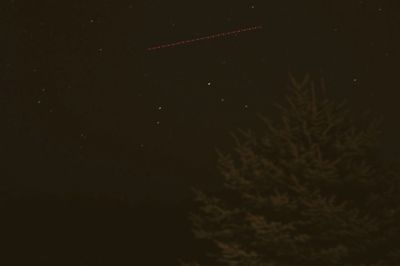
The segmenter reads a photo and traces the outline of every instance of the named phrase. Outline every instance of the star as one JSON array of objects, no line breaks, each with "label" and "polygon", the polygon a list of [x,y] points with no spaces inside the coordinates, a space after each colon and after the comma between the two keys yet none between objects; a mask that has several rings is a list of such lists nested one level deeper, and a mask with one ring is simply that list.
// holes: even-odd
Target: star
[{"label": "star", "polygon": [[207,85],[210,86],[211,84],[211,82],[208,82]]}]

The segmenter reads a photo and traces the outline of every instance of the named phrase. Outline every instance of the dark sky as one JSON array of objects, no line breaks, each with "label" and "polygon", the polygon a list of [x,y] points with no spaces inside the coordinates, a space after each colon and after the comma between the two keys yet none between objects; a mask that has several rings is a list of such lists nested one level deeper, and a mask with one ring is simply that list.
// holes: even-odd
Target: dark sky
[{"label": "dark sky", "polygon": [[[1,50],[1,129],[2,185],[52,191],[96,190],[125,192],[135,199],[152,199],[164,201],[179,199],[186,195],[189,186],[211,184],[216,176],[216,146],[227,151],[233,145],[228,132],[237,128],[260,128],[257,114],[275,115],[274,102],[281,99],[286,92],[289,70],[299,77],[308,72],[315,78],[325,77],[329,94],[336,99],[347,98],[355,110],[371,109],[384,117],[384,142],[386,151],[397,152],[400,129],[397,117],[400,110],[399,93],[400,2],[396,0],[333,1],[323,0],[235,1],[97,0],[39,1],[3,0],[0,8]],[[262,29],[149,52],[148,47],[206,36],[261,25]]]}]

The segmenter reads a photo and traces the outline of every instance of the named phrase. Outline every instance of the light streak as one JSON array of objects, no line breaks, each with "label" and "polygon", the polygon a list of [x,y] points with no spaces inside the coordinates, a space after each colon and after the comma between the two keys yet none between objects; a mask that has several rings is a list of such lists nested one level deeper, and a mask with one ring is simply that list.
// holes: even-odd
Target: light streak
[{"label": "light streak", "polygon": [[151,47],[147,48],[147,51],[152,51],[160,49],[173,47],[192,43],[201,41],[214,39],[222,37],[224,37],[241,33],[255,30],[262,29],[262,26],[253,26],[255,27],[250,27],[236,30],[228,32],[224,32],[197,38],[193,39],[185,40],[172,43],[164,44]]}]

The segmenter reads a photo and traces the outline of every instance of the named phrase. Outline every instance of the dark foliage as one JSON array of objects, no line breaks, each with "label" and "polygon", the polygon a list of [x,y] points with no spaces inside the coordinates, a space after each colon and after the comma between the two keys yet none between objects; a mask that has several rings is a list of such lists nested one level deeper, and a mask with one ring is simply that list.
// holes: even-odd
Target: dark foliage
[{"label": "dark foliage", "polygon": [[220,153],[219,169],[223,177],[223,187],[219,193],[210,193],[200,190],[195,193],[199,208],[191,216],[196,237],[213,244],[207,255],[204,265],[279,266],[400,266],[400,227],[399,172],[395,163],[384,160],[379,156],[379,132],[378,123],[370,118],[356,120],[351,117],[345,103],[340,104],[327,100],[323,85],[318,96],[313,82],[307,76],[300,84],[291,76],[291,90],[285,106],[277,105],[281,112],[281,120],[273,122],[263,117],[266,133],[261,136],[243,130],[238,138],[235,134],[236,150],[231,154]]}]

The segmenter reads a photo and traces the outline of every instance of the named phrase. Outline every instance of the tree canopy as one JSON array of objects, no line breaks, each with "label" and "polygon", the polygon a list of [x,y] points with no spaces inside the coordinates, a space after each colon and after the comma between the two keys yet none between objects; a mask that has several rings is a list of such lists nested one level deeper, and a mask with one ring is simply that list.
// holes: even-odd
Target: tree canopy
[{"label": "tree canopy", "polygon": [[[346,102],[338,102],[328,99],[323,81],[319,87],[307,76],[300,83],[291,75],[291,86],[285,104],[277,105],[280,111],[280,120],[274,121],[262,116],[265,130],[262,134],[241,130],[233,135],[236,145],[232,153],[219,152],[219,169],[224,182],[219,192],[211,193],[199,189],[195,189],[195,200],[198,207],[190,216],[195,237],[212,244],[206,255],[205,265],[254,266],[379,266],[400,265],[400,227],[399,172],[395,164],[379,157],[379,120],[367,116],[357,119],[353,117]],[[198,265],[203,262],[200,258],[198,262],[182,265]]]}]

